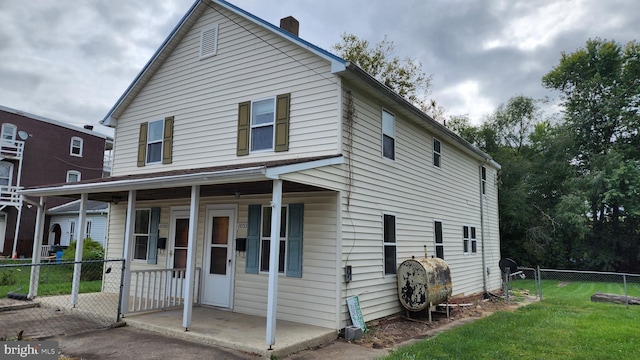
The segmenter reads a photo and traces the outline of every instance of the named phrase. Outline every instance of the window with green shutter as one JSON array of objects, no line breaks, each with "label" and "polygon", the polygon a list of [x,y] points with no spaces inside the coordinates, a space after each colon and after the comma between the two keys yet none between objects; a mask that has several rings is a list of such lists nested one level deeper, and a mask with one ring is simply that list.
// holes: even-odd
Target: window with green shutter
[{"label": "window with green shutter", "polygon": [[[291,204],[282,207],[281,212],[280,246],[278,264],[278,271],[289,277],[302,277],[303,217],[304,204]],[[250,205],[248,216],[248,232],[247,239],[246,272],[250,273],[269,272],[269,267],[271,224],[272,207],[257,205]]]},{"label": "window with green shutter", "polygon": [[270,98],[244,102],[240,103],[238,107],[237,152],[237,156],[242,156],[247,155],[252,152],[259,152],[272,151],[279,152],[288,151],[289,145],[290,94],[281,94],[274,98]]},{"label": "window with green shutter", "polygon": [[157,120],[140,124],[138,151],[137,162],[137,167],[142,167],[149,164],[153,164],[157,163],[168,164],[172,163],[173,131],[174,117],[170,116],[161,120]]}]

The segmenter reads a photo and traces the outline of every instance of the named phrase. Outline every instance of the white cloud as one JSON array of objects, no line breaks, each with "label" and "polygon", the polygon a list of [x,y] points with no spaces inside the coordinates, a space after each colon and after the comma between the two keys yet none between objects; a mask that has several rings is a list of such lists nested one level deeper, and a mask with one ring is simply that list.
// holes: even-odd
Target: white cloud
[{"label": "white cloud", "polygon": [[466,80],[444,89],[434,94],[437,99],[443,99],[442,103],[446,107],[448,115],[466,115],[476,124],[485,115],[493,112],[497,106],[490,98],[481,94],[480,83],[474,80]]}]

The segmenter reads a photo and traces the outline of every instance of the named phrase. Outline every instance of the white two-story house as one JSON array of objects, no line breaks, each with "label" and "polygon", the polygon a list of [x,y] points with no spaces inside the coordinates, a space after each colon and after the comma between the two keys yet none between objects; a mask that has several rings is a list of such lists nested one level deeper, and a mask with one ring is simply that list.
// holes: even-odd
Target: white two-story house
[{"label": "white two-story house", "polygon": [[[116,130],[112,177],[65,185],[27,189],[21,193],[33,197],[63,196],[111,202],[106,249],[107,258],[126,258],[124,312],[136,311],[129,299],[138,291],[130,278],[130,271],[180,269],[184,288],[184,328],[192,323],[189,309],[194,302],[267,318],[267,345],[275,342],[274,319],[280,319],[338,330],[352,323],[345,300],[357,294],[365,321],[401,312],[395,271],[403,260],[428,254],[443,258],[450,266],[454,296],[465,296],[500,289],[497,163],[358,67],[296,36],[296,24],[285,31],[223,0],[197,1],[102,121]],[[283,24],[296,23],[289,17]]]}]

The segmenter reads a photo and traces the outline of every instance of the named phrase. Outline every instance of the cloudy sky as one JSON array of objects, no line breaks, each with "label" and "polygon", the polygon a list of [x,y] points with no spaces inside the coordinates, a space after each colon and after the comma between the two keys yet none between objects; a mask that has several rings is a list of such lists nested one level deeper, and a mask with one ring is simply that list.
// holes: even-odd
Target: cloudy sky
[{"label": "cloudy sky", "polygon": [[[279,19],[291,15],[300,20],[300,37],[326,49],[339,42],[341,33],[351,33],[375,43],[386,37],[396,44],[396,56],[418,58],[427,74],[433,75],[432,97],[445,107],[449,115],[467,115],[476,123],[514,95],[557,98],[557,94],[541,87],[541,77],[558,64],[561,52],[570,53],[583,46],[588,38],[613,39],[622,44],[637,39],[640,28],[640,1],[632,0],[347,0],[228,0],[234,4],[274,24],[279,24]],[[108,0],[0,0],[0,105],[78,125],[89,124],[97,125],[192,4],[193,0]]]}]

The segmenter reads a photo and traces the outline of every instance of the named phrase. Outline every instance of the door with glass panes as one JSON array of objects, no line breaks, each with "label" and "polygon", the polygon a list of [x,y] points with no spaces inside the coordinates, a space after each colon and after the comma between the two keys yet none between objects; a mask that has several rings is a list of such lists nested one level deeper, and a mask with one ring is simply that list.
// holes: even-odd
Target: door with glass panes
[{"label": "door with glass panes", "polygon": [[231,290],[233,270],[233,243],[235,224],[235,209],[212,209],[207,210],[206,219],[206,226],[204,246],[204,263],[202,274],[203,282],[202,303],[220,307],[230,308],[232,301],[232,292]]}]

